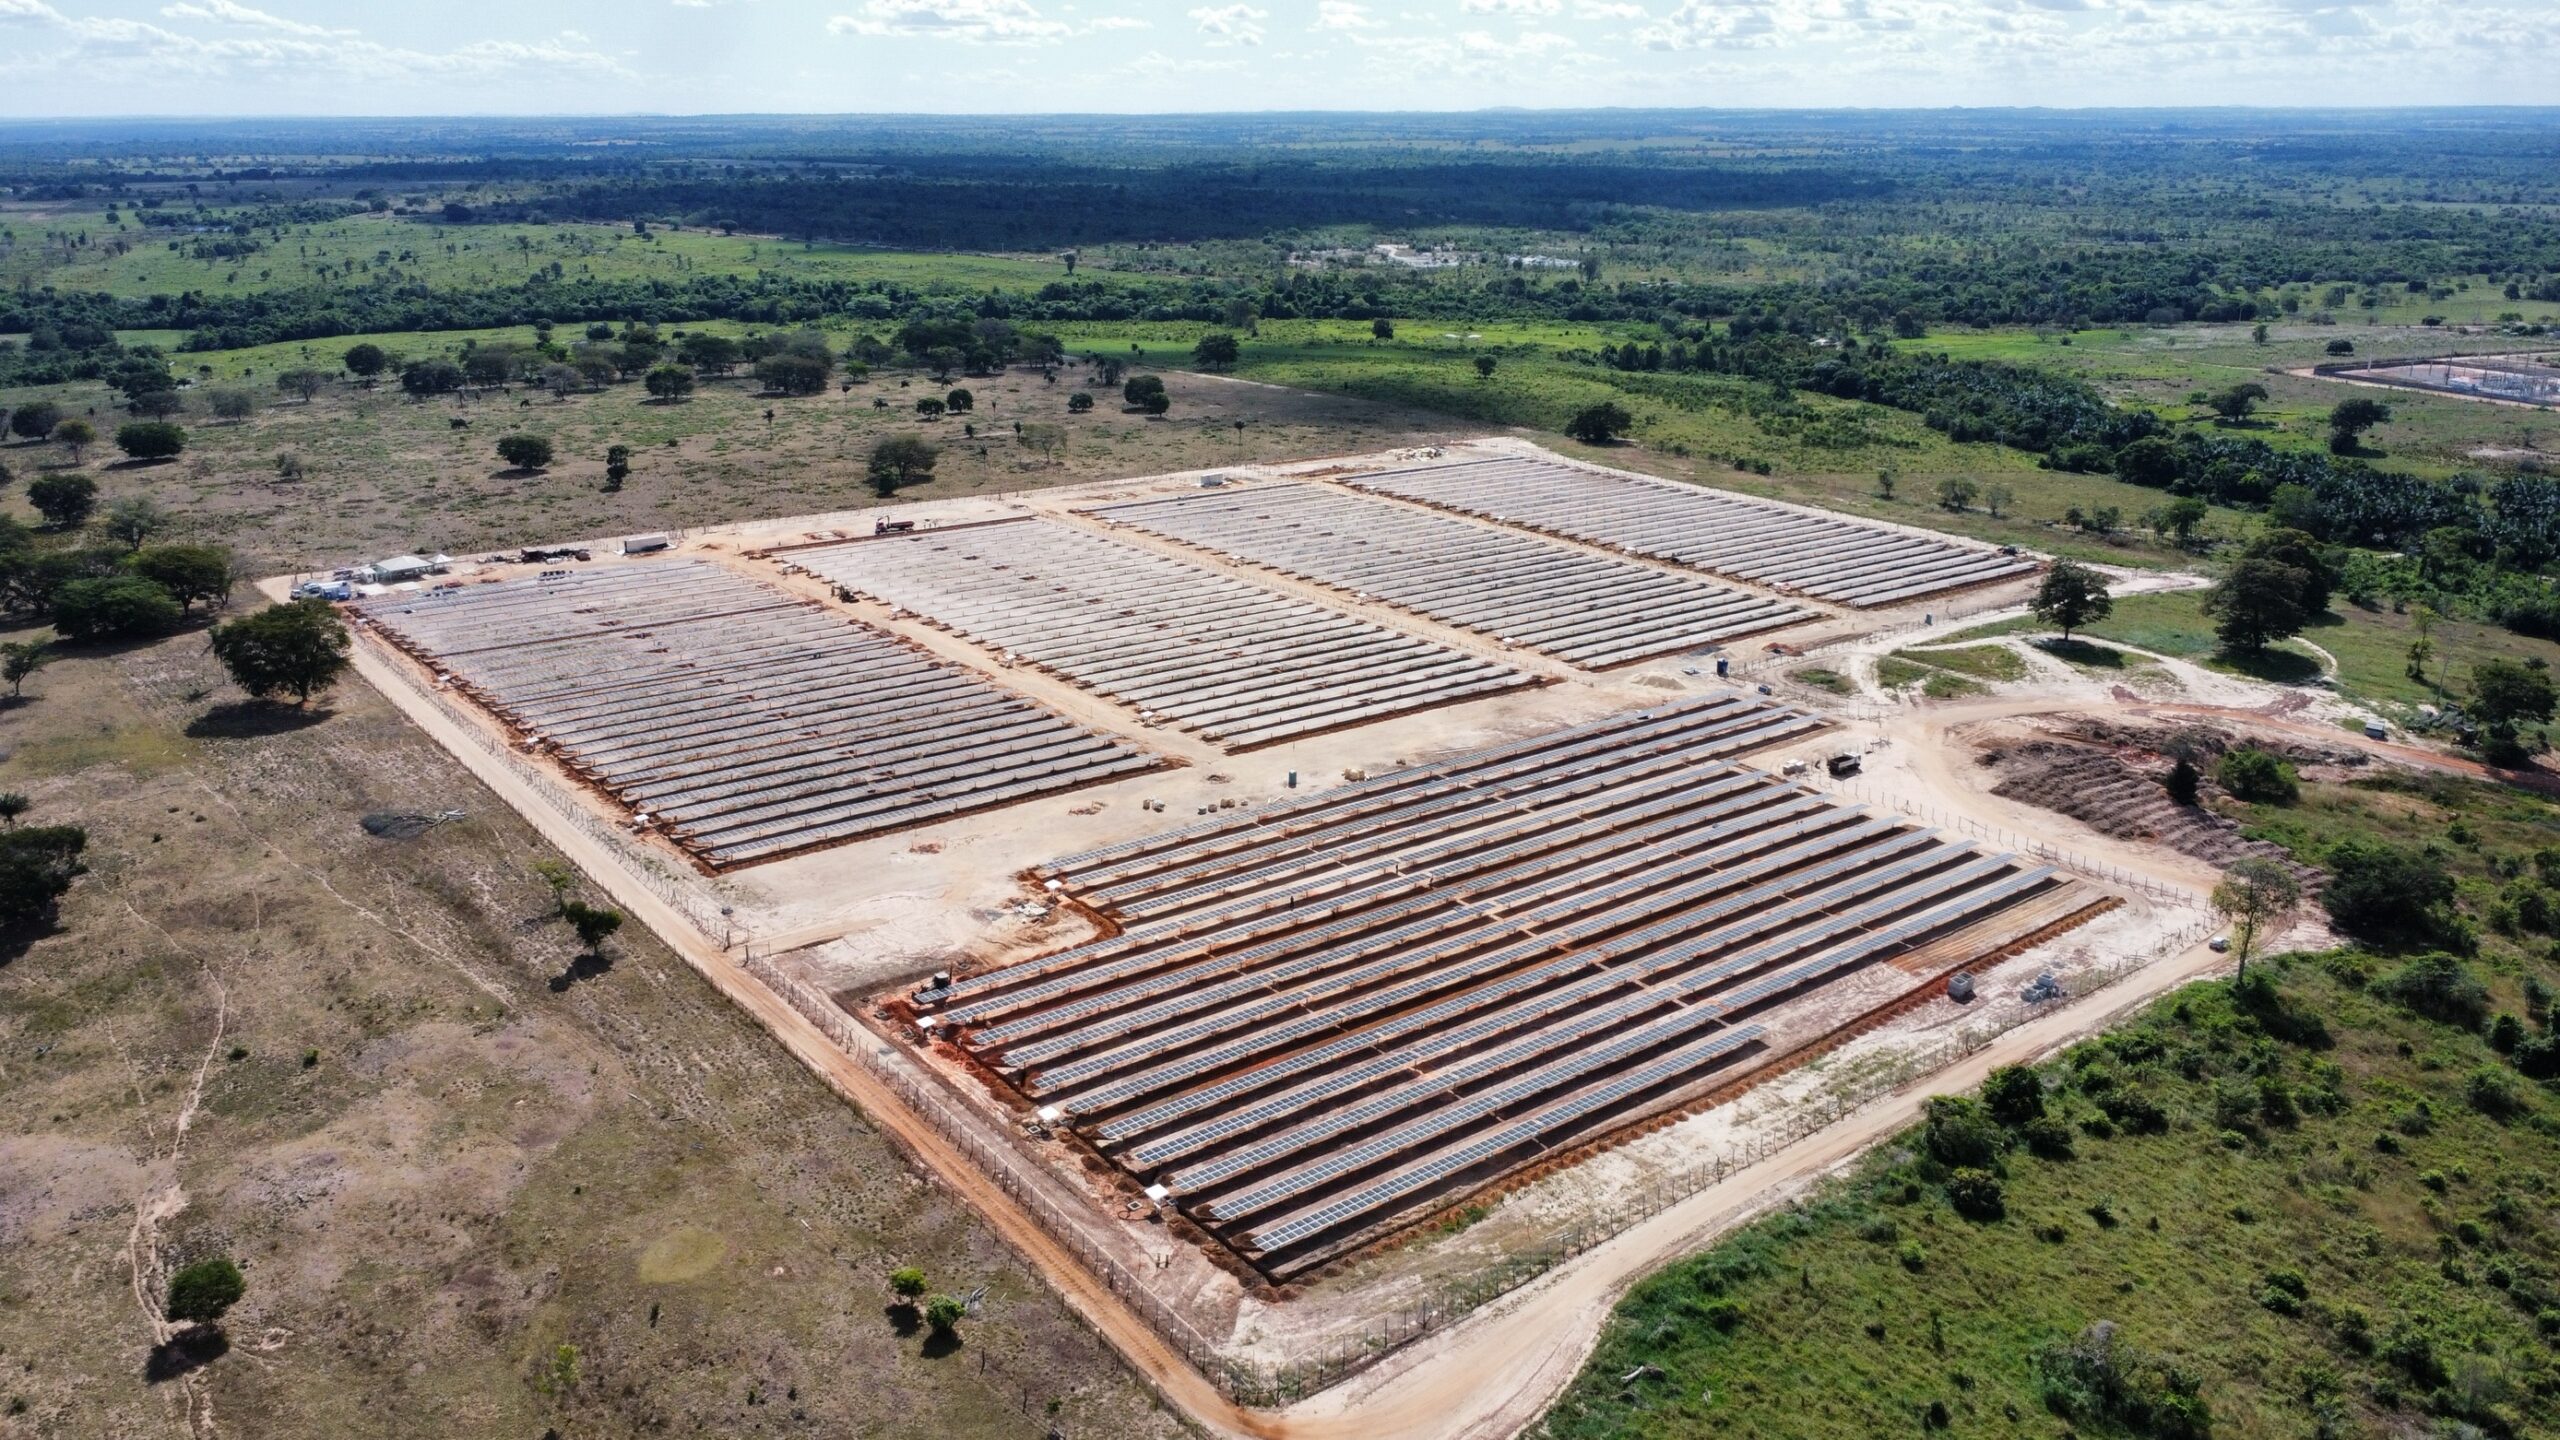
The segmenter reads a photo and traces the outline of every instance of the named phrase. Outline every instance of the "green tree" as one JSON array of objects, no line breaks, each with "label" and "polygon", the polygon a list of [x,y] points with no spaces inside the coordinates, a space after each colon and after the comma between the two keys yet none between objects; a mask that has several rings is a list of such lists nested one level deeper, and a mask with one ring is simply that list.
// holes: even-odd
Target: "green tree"
[{"label": "green tree", "polygon": [[1195,364],[1204,369],[1219,370],[1234,365],[1240,358],[1240,345],[1236,336],[1225,332],[1213,331],[1203,335],[1195,344],[1193,354]]},{"label": "green tree", "polygon": [[281,392],[295,396],[307,404],[328,385],[328,376],[324,371],[308,368],[296,368],[281,372],[275,377],[276,388]]},{"label": "green tree", "polygon": [[2034,1067],[2013,1065],[1994,1068],[1987,1077],[1982,1087],[1983,1104],[1998,1123],[2015,1129],[2043,1116],[2045,1112],[2043,1085]]},{"label": "green tree", "polygon": [[607,490],[619,491],[631,472],[631,451],[629,446],[624,444],[609,445],[606,461]]},{"label": "green tree", "polygon": [[51,438],[67,450],[74,464],[83,463],[88,449],[97,442],[98,432],[95,426],[85,419],[75,417],[65,419],[53,427]]},{"label": "green tree", "polygon": [[1986,510],[1993,518],[2001,518],[2014,500],[2014,491],[2005,484],[1993,483],[1985,487],[1983,499]]},{"label": "green tree", "polygon": [[1607,445],[1632,429],[1633,418],[1627,411],[1613,402],[1604,401],[1584,408],[1576,413],[1566,424],[1565,433],[1572,438],[1593,445]]},{"label": "green tree", "polygon": [[214,627],[209,636],[210,647],[238,688],[257,699],[291,692],[299,706],[334,683],[345,670],[350,642],[344,624],[329,604],[316,598],[275,605]]},{"label": "green tree", "polygon": [[2121,447],[2114,456],[2114,471],[2118,478],[2130,483],[2156,489],[2169,487],[2181,471],[2178,451],[2166,438],[2148,435]]},{"label": "green tree", "polygon": [[593,906],[572,898],[560,905],[560,913],[579,937],[582,947],[590,957],[601,958],[602,945],[624,925],[626,919],[621,912],[610,907]]},{"label": "green tree", "polygon": [[2198,529],[2208,517],[2208,508],[2202,500],[2190,497],[2182,497],[2168,502],[2152,512],[2151,521],[2156,532],[2169,539],[2182,549],[2190,546]]},{"label": "green tree", "polygon": [[169,520],[165,510],[149,497],[135,496],[118,500],[109,506],[102,528],[109,537],[137,550],[154,534],[163,529]]},{"label": "green tree", "polygon": [[1395,334],[1394,326],[1391,320],[1385,317],[1380,317],[1373,320],[1371,330],[1373,340],[1381,341],[1393,339]]},{"label": "green tree", "polygon": [[1497,358],[1490,355],[1477,355],[1472,363],[1479,381],[1488,381],[1497,370]]},{"label": "green tree", "polygon": [[944,402],[949,412],[955,414],[970,413],[974,411],[974,394],[966,388],[953,388],[945,396]]},{"label": "green tree", "polygon": [[81,474],[56,472],[38,476],[28,486],[27,499],[51,527],[62,530],[75,529],[85,523],[94,510],[98,492],[96,480]]},{"label": "green tree", "polygon": [[553,449],[550,441],[542,437],[525,434],[512,434],[497,440],[496,453],[516,469],[529,472],[544,470],[553,460]]},{"label": "green tree", "polygon": [[461,367],[449,359],[429,358],[410,362],[402,367],[400,379],[403,391],[415,397],[424,398],[453,393],[463,387],[466,377]]},{"label": "green tree", "polygon": [[129,457],[140,460],[159,460],[173,458],[184,451],[187,437],[183,427],[164,420],[136,421],[120,426],[115,433],[115,444]]},{"label": "green tree", "polygon": [[534,876],[546,886],[552,895],[553,909],[554,916],[565,916],[568,897],[577,880],[577,871],[563,860],[548,856],[535,859],[529,867]]},{"label": "green tree", "polygon": [[1890,467],[1879,469],[1876,478],[1876,492],[1880,498],[1889,501],[1894,498],[1899,478],[1898,471]]},{"label": "green tree", "polygon": [[2103,575],[2089,567],[2067,559],[2057,560],[2043,577],[2030,607],[2034,616],[2060,630],[2067,644],[2074,630],[2103,620],[2112,613],[2112,598]]},{"label": "green tree", "polygon": [[1148,414],[1160,416],[1170,409],[1170,398],[1161,376],[1141,375],[1128,378],[1122,386],[1122,395],[1125,403]]},{"label": "green tree", "polygon": [[754,376],[767,392],[789,396],[804,396],[820,394],[827,388],[832,371],[832,358],[826,355],[787,351],[766,355],[755,362]]},{"label": "green tree", "polygon": [[235,387],[221,387],[206,392],[205,399],[208,412],[220,420],[236,422],[246,419],[255,413],[256,405],[254,398],[245,390]]},{"label": "green tree", "polygon": [[2271,560],[2303,572],[2303,581],[2299,599],[2307,616],[2316,616],[2327,610],[2341,571],[2326,549],[2311,534],[2299,528],[2279,527],[2260,531],[2243,550],[2241,558]]},{"label": "green tree", "polygon": [[233,558],[224,547],[198,544],[165,544],[138,550],[127,563],[132,572],[159,585],[189,611],[197,601],[213,602],[217,609],[229,593],[234,575]]},{"label": "green tree", "polygon": [[53,627],[68,641],[87,642],[142,638],[168,633],[179,625],[183,613],[176,600],[157,584],[134,575],[68,581],[53,594]]},{"label": "green tree", "polygon": [[915,412],[929,422],[941,418],[948,410],[948,402],[939,397],[927,396],[920,398],[913,403]]},{"label": "green tree", "polygon": [[1082,414],[1090,412],[1094,405],[1094,397],[1088,392],[1078,391],[1070,394],[1067,401],[1067,409],[1070,414]]},{"label": "green tree", "polygon": [[925,1305],[924,1314],[927,1325],[938,1336],[949,1338],[956,1336],[959,1324],[967,1313],[966,1304],[958,1298],[947,1294],[940,1294],[932,1297]]},{"label": "green tree", "polygon": [[2484,753],[2496,763],[2516,766],[2527,758],[2517,736],[2521,724],[2549,722],[2559,701],[2546,663],[2537,657],[2521,663],[2495,658],[2481,660],[2473,666],[2467,713],[2481,724],[2486,738]]},{"label": "green tree", "polygon": [[0,643],[0,680],[9,684],[12,700],[22,698],[23,684],[53,659],[49,642],[42,640]]},{"label": "green tree", "polygon": [[2220,419],[2229,423],[2243,422],[2251,416],[2257,405],[2270,397],[2265,386],[2256,382],[2240,382],[2215,393],[2207,403]]},{"label": "green tree", "polygon": [[2290,870],[2278,862],[2262,856],[2246,856],[2229,863],[2209,899],[2213,910],[2234,927],[2237,962],[2243,974],[2260,931],[2276,924],[2300,901],[2300,885]]},{"label": "green tree", "polygon": [[866,462],[867,477],[876,495],[885,500],[899,489],[930,482],[940,452],[933,444],[916,435],[891,435],[874,444]]},{"label": "green tree", "polygon": [[679,364],[661,364],[649,370],[644,379],[644,385],[649,395],[659,400],[676,401],[689,397],[697,385],[694,370]]},{"label": "green tree", "polygon": [[2203,602],[2204,612],[2216,620],[2216,635],[2225,649],[2246,653],[2259,652],[2272,643],[2299,633],[2309,619],[2304,596],[2312,581],[2304,570],[2270,559],[2244,558],[2210,591]]},{"label": "green tree", "polygon": [[2329,449],[2334,453],[2344,455],[2354,454],[2360,449],[2363,433],[2393,418],[2389,405],[2375,399],[2359,396],[2340,401],[2330,412],[2329,421],[2330,430]]},{"label": "green tree", "polygon": [[166,1301],[165,1317],[172,1321],[201,1324],[217,1321],[245,1296],[245,1278],[236,1263],[225,1256],[200,1260],[177,1271],[170,1279]]},{"label": "green tree", "polygon": [[890,1289],[896,1296],[911,1301],[922,1297],[929,1287],[926,1273],[919,1268],[907,1267],[892,1272],[889,1278]]},{"label": "green tree", "polygon": [[1935,488],[1935,497],[1940,508],[1957,513],[1967,510],[1980,493],[1977,483],[1969,478],[1958,476],[1951,476],[1940,479]]},{"label": "green tree", "polygon": [[2179,754],[2163,781],[2163,788],[2174,803],[2184,806],[2195,806],[2199,801],[2201,776],[2191,758],[2184,754]]},{"label": "green tree", "polygon": [[343,367],[369,388],[391,363],[389,355],[381,346],[368,342],[361,342],[349,348],[342,357]]},{"label": "green tree", "polygon": [[42,440],[50,436],[65,417],[61,408],[56,402],[39,400],[20,404],[10,413],[9,428],[11,432],[27,440]]},{"label": "green tree", "polygon": [[176,391],[167,389],[153,389],[134,396],[128,407],[131,413],[150,419],[165,419],[183,413],[186,407],[184,400]]}]

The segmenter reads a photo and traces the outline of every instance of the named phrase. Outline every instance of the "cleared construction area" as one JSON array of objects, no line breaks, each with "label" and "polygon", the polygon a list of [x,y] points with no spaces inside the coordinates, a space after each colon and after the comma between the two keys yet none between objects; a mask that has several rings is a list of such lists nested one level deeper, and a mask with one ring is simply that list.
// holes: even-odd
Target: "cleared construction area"
[{"label": "cleared construction area", "polygon": [[2038,568],[2033,560],[1982,546],[1912,533],[1685,484],[1603,473],[1540,458],[1503,458],[1370,473],[1347,478],[1351,486],[1714,573],[1841,605],[1868,609],[2023,576]]},{"label": "cleared construction area", "polygon": [[443,675],[577,775],[654,824],[711,869],[752,863],[1154,768],[1164,762],[1128,744],[1090,731],[895,638],[712,563],[671,561],[384,596],[353,607],[378,633]]},{"label": "cleared construction area", "polygon": [[1235,751],[1530,685],[1527,674],[1100,535],[1044,519],[1021,519],[794,549],[790,561],[847,592],[907,610],[1018,663],[1028,663]]},{"label": "cleared construction area", "polygon": [[1092,515],[1414,611],[1431,619],[1588,667],[1602,668],[1675,652],[1701,649],[1819,617],[1806,607],[1592,554],[1549,541],[1321,485],[1299,483],[1097,507]]},{"label": "cleared construction area", "polygon": [[[2100,902],[2073,881],[1836,801],[1732,758],[1821,731],[1817,716],[1723,692],[1396,769],[1328,791],[1054,861],[1034,874],[1111,926],[1110,937],[916,991],[896,1003],[1143,1183],[1157,1184],[1194,1223],[1270,1278],[1298,1275],[1499,1178],[1712,1092],[1837,1032],[1851,1017],[1926,989],[1949,971],[2061,925]],[[1903,967],[1888,984],[1841,992],[1887,963]]]},{"label": "cleared construction area", "polygon": [[2321,364],[2312,372],[2325,378],[2411,388],[2471,398],[2540,406],[2560,403],[2560,354],[2522,353],[2397,359]]}]

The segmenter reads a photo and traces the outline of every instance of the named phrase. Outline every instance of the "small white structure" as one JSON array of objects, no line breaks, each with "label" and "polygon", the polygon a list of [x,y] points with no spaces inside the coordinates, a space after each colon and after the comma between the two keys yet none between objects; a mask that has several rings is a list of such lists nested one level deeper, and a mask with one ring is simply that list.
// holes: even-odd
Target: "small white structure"
[{"label": "small white structure", "polygon": [[671,537],[663,531],[630,536],[622,541],[622,554],[629,555],[659,552],[669,549],[672,543]]},{"label": "small white structure", "polygon": [[365,568],[364,575],[372,584],[389,585],[420,580],[434,573],[438,567],[434,561],[414,554],[405,554],[382,559]]}]

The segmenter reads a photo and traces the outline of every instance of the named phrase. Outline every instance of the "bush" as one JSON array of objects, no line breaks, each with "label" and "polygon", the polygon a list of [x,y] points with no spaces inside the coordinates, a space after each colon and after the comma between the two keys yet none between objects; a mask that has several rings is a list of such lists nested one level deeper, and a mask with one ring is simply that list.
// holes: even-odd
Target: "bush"
[{"label": "bush", "polygon": [[960,1321],[966,1316],[967,1310],[965,1303],[956,1297],[947,1295],[935,1295],[925,1306],[925,1320],[935,1335],[946,1337],[955,1335]]},{"label": "bush", "polygon": [[2510,1074],[2502,1070],[2484,1066],[2471,1072],[2465,1083],[2465,1099],[2480,1113],[2501,1121],[2513,1119],[2531,1108]]},{"label": "bush", "polygon": [[893,1271],[889,1278],[890,1287],[893,1293],[903,1298],[912,1300],[922,1296],[928,1288],[927,1276],[920,1268],[908,1267]]},{"label": "bush", "polygon": [[133,459],[150,460],[173,458],[184,451],[187,435],[182,426],[170,422],[154,420],[133,422],[118,427],[114,440],[120,450]]},{"label": "bush", "polygon": [[2042,1117],[2045,1112],[2042,1082],[2035,1070],[2025,1066],[2006,1066],[1993,1069],[1981,1089],[1983,1103],[1990,1115],[2001,1124],[2015,1128]]},{"label": "bush", "polygon": [[2070,1160],[2076,1153],[2071,1128],[2060,1120],[2049,1116],[2035,1119],[2020,1127],[2019,1134],[2032,1154],[2047,1160]]},{"label": "bush", "polygon": [[1568,436],[1588,444],[1599,445],[1611,443],[1632,429],[1633,418],[1627,411],[1613,402],[1602,402],[1580,410],[1569,420],[1564,428]]},{"label": "bush", "polygon": [[2291,804],[2298,798],[2298,787],[2291,769],[2274,755],[2254,748],[2237,748],[2224,754],[2216,765],[2216,781],[2236,799],[2252,803]]},{"label": "bush", "polygon": [[2445,908],[2455,895],[2455,882],[2443,863],[2425,853],[2379,842],[2349,840],[2333,848],[2328,859],[2329,879],[2320,900],[2340,930],[2375,943],[2414,943],[2438,935],[2448,927]]},{"label": "bush", "polygon": [[1945,1187],[1949,1202],[1959,1215],[1979,1221],[1997,1220],[2005,1215],[2004,1190],[1999,1178],[1986,1170],[1965,1168],[1956,1170],[1947,1180]]},{"label": "bush", "polygon": [[550,442],[542,437],[524,434],[515,434],[500,438],[495,445],[499,456],[517,469],[528,471],[542,470],[550,464],[553,458],[553,448]]},{"label": "bush", "polygon": [[826,389],[832,370],[832,361],[820,356],[794,352],[768,354],[755,363],[754,376],[767,391],[779,394],[801,396],[819,394]]},{"label": "bush", "polygon": [[2007,1137],[1980,1102],[1964,1097],[1934,1097],[1927,1102],[1923,1145],[1930,1158],[1950,1169],[1967,1168],[1988,1169],[2007,1147]]},{"label": "bush", "polygon": [[1123,384],[1122,391],[1124,402],[1128,405],[1150,415],[1162,415],[1170,409],[1170,400],[1161,377],[1152,375],[1130,377]]},{"label": "bush", "polygon": [[53,626],[67,641],[88,642],[150,637],[168,633],[179,625],[183,612],[178,602],[159,585],[138,575],[68,581],[55,592],[53,603]]},{"label": "bush", "polygon": [[245,1277],[232,1260],[218,1257],[195,1262],[178,1271],[170,1280],[165,1314],[169,1320],[201,1324],[216,1321],[245,1295]]},{"label": "bush", "polygon": [[2426,1018],[2468,1029],[2479,1027],[2488,1012],[2489,996],[2484,985],[2459,959],[2441,952],[2419,957],[2373,984],[2372,992]]},{"label": "bush", "polygon": [[162,587],[186,609],[199,601],[220,602],[229,592],[233,567],[231,553],[219,546],[187,544],[166,544],[139,550],[128,562],[133,573]]}]

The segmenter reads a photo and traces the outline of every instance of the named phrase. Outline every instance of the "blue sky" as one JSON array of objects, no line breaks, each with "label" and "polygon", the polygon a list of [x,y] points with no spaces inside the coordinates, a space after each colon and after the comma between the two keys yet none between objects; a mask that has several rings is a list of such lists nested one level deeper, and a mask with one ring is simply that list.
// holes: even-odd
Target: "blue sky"
[{"label": "blue sky", "polygon": [[409,6],[300,0],[0,0],[0,113],[8,116],[573,113],[1190,111],[1622,106],[2173,105],[2560,104],[2560,0],[1416,0],[444,0]]}]

